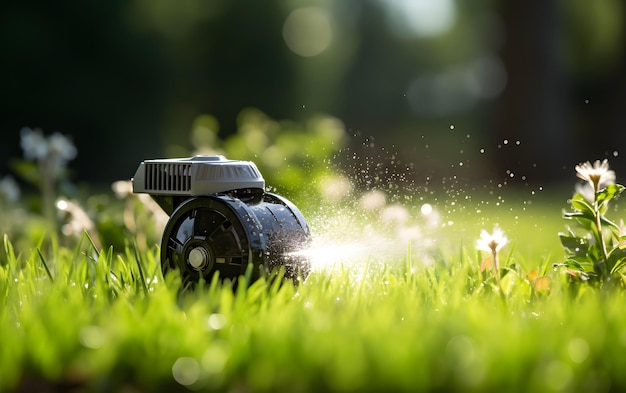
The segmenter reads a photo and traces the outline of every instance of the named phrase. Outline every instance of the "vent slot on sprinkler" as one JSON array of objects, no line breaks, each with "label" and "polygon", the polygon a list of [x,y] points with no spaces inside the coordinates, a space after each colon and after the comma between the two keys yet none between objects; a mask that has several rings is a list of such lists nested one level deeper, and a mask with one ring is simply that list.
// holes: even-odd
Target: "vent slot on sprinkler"
[{"label": "vent slot on sprinkler", "polygon": [[153,191],[188,192],[191,188],[191,163],[145,163],[145,187],[146,191]]}]

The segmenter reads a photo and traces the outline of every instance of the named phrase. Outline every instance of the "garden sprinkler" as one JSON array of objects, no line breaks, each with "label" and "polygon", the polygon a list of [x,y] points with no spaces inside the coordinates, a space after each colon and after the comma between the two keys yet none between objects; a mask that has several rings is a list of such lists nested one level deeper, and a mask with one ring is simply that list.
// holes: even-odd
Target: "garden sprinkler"
[{"label": "garden sprinkler", "polygon": [[310,239],[310,231],[303,216],[296,206],[284,197],[265,191],[265,181],[254,163],[247,161],[229,160],[222,156],[197,156],[189,158],[144,160],[139,166],[132,180],[134,193],[148,193],[170,217],[165,227],[161,244],[161,267],[164,275],[174,269],[180,270],[184,286],[198,282],[202,278],[209,282],[214,274],[219,271],[219,277],[233,280],[251,270],[253,280],[279,267],[284,267],[285,277],[294,279],[306,277],[310,268],[308,260],[296,252],[307,246]]}]

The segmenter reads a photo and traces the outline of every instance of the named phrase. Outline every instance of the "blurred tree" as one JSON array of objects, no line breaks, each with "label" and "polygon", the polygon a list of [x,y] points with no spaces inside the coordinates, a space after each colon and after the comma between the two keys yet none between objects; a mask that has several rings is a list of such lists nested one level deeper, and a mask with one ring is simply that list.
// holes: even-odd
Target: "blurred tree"
[{"label": "blurred tree", "polygon": [[215,115],[225,134],[233,133],[236,129],[235,121],[239,112],[246,107],[253,106],[281,118],[296,112],[297,105],[294,101],[294,71],[289,61],[290,53],[282,41],[281,28],[287,12],[282,0],[265,1],[261,4],[253,0],[228,1],[224,0],[211,1],[193,0],[184,4],[161,0],[152,1],[135,0],[131,9],[131,19],[141,36],[152,36],[157,39],[170,67],[169,72],[166,76],[169,89],[168,105],[162,113],[155,113],[161,125],[159,131],[166,144],[180,144],[189,146],[190,142],[186,137],[193,120],[197,115],[207,112]]},{"label": "blurred tree", "polygon": [[248,107],[256,107],[274,119],[291,119],[299,122],[325,112],[340,119],[354,137],[349,157],[358,152],[375,160],[385,160],[416,164],[415,178],[504,177],[534,182],[557,178],[575,162],[592,158],[580,154],[611,155],[623,141],[624,92],[625,8],[622,0],[565,0],[514,2],[499,0],[460,1],[456,0],[269,0],[190,0],[182,3],[165,0],[98,1],[51,4],[42,0],[26,0],[6,4],[0,17],[0,52],[5,60],[0,65],[4,92],[0,97],[0,128],[5,138],[0,147],[0,166],[19,151],[18,130],[25,125],[72,135],[79,152],[74,165],[79,179],[109,181],[130,176],[139,160],[191,149],[193,120],[204,112],[214,116],[222,138],[235,132],[238,113]]},{"label": "blurred tree", "polygon": [[626,144],[626,114],[623,109],[626,102],[626,3],[618,0],[606,0],[590,3],[579,0],[569,1],[561,1],[566,21],[565,30],[568,40],[565,47],[568,58],[568,70],[574,89],[570,98],[572,105],[572,117],[575,121],[576,139],[580,154],[585,154],[579,160],[609,157],[612,166],[618,173],[626,171],[626,163],[623,159],[624,151],[620,150]]},{"label": "blurred tree", "polygon": [[574,155],[574,132],[568,115],[569,95],[569,86],[564,74],[563,60],[559,48],[559,33],[562,23],[555,1],[530,0],[521,2],[502,1],[499,5],[505,26],[506,45],[502,49],[501,53],[508,75],[508,82],[499,101],[499,111],[493,132],[493,143],[499,145],[495,155],[495,163],[502,172],[509,170],[520,179],[524,177],[533,183],[559,178],[565,169],[571,169]]},{"label": "blurred tree", "polygon": [[0,63],[0,73],[3,79],[3,93],[0,97],[1,130],[9,147],[3,154],[2,165],[10,155],[19,155],[19,131],[23,126],[40,127],[47,133],[59,131],[72,136],[78,148],[78,157],[73,166],[82,178],[111,180],[128,170],[128,158],[130,153],[139,155],[159,151],[159,140],[148,136],[156,129],[158,120],[153,114],[161,111],[164,103],[161,85],[166,81],[156,47],[150,39],[131,34],[124,22],[125,1],[65,2],[56,4],[38,1],[24,1],[6,3],[0,16],[0,50],[6,60]]},{"label": "blurred tree", "polygon": [[613,167],[626,169],[617,157],[623,141],[623,109],[626,102],[624,75],[625,66],[623,58],[626,47],[626,37],[624,31],[625,7],[622,1],[604,0],[590,3],[585,1],[547,1],[533,0],[524,2],[500,1],[499,6],[506,28],[506,44],[501,51],[508,73],[508,83],[498,103],[498,117],[492,133],[495,142],[502,145],[495,156],[495,164],[502,170],[510,170],[516,174],[526,175],[529,182],[560,182],[564,174],[571,174],[574,164],[590,159],[610,157]]}]

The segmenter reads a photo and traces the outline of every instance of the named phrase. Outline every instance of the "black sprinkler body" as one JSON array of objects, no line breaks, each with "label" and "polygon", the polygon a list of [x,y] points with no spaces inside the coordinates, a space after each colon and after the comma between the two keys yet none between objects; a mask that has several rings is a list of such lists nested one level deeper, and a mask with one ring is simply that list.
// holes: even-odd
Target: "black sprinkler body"
[{"label": "black sprinkler body", "polygon": [[284,266],[286,277],[292,278],[305,277],[309,270],[308,260],[297,254],[310,240],[310,231],[303,216],[296,206],[283,197],[265,191],[265,181],[254,163],[247,161],[229,160],[222,156],[196,156],[190,158],[146,160],[141,163],[132,180],[134,193],[148,193],[170,217],[163,234],[161,245],[161,267],[164,274],[173,269],[179,269],[184,285],[193,284],[203,278],[209,282],[214,274],[219,271],[220,277],[233,279],[245,273],[252,264],[253,280],[275,268]]}]

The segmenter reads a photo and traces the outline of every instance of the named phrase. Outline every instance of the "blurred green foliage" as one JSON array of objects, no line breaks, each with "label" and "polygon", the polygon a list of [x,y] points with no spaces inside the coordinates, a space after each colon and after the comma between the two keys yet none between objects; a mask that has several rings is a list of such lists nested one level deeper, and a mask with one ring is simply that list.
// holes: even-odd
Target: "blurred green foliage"
[{"label": "blurred green foliage", "polygon": [[222,136],[217,118],[208,114],[198,116],[193,122],[189,136],[187,145],[172,145],[166,155],[170,157],[182,157],[199,154],[209,155],[220,154],[232,159],[253,161],[264,176],[268,188],[291,199],[297,204],[319,203],[330,193],[327,188],[329,179],[343,179],[348,182],[340,173],[340,169],[334,159],[338,152],[346,145],[347,137],[343,123],[338,119],[328,116],[319,115],[301,122],[273,119],[258,109],[249,107],[238,114],[236,133]]},{"label": "blurred green foliage", "polygon": [[[348,179],[341,174],[332,159],[347,141],[344,126],[338,119],[327,116],[316,116],[304,122],[276,121],[256,108],[249,108],[239,113],[237,133],[223,136],[219,132],[219,125],[215,117],[207,114],[199,116],[192,123],[186,137],[180,139],[187,144],[170,146],[169,156],[182,157],[200,154],[221,154],[233,159],[254,161],[265,178],[267,189],[288,197],[298,205],[314,208],[328,200],[345,198],[350,188]],[[81,236],[83,230],[89,230],[97,244],[114,245],[116,250],[125,247],[128,234],[136,239],[142,250],[157,242],[167,217],[147,194],[131,194],[129,181],[116,181],[106,193],[96,187],[73,184],[67,174],[73,170],[71,162],[63,162],[58,169],[64,175],[58,178],[52,177],[44,183],[47,156],[45,154],[39,163],[16,158],[12,160],[13,173],[24,182],[25,189],[24,196],[19,200],[3,197],[10,192],[20,192],[17,184],[4,182],[0,192],[4,220],[0,220],[0,230],[15,237],[20,249],[39,241],[44,233],[57,229],[62,234],[76,238]],[[22,216],[22,225],[14,225],[14,219]],[[332,181],[343,187],[328,187]],[[49,215],[44,207],[49,205],[52,210]],[[41,228],[36,231],[31,225]],[[78,146],[79,154],[83,146]],[[33,182],[34,188],[27,186]]]},{"label": "blurred green foliage", "polygon": [[[4,93],[0,99],[0,127],[6,140],[0,147],[0,172],[7,170],[5,159],[18,154],[16,131],[25,125],[70,134],[81,148],[76,169],[78,179],[102,183],[125,178],[139,159],[163,156],[179,143],[190,123],[206,112],[218,119],[223,137],[236,133],[239,113],[248,106],[258,108],[272,118],[304,121],[322,112],[341,120],[352,133],[376,138],[379,144],[394,145],[403,160],[429,167],[437,178],[444,176],[506,178],[506,170],[527,175],[526,182],[541,179],[568,167],[582,149],[594,156],[606,156],[623,145],[622,128],[623,84],[626,8],[621,0],[535,2],[432,0],[265,1],[245,0],[192,0],[181,3],[142,0],[59,4],[53,8],[44,0],[8,3],[0,16],[0,53],[8,60],[0,64]],[[462,136],[471,135],[472,147],[464,150],[463,159],[473,170],[460,173],[450,165],[458,162],[462,143],[450,144],[447,131],[452,123]],[[541,155],[548,163],[536,169],[526,159],[547,145],[561,147]],[[497,146],[505,139],[523,142],[498,154]],[[600,128],[604,137],[596,138]]]}]

